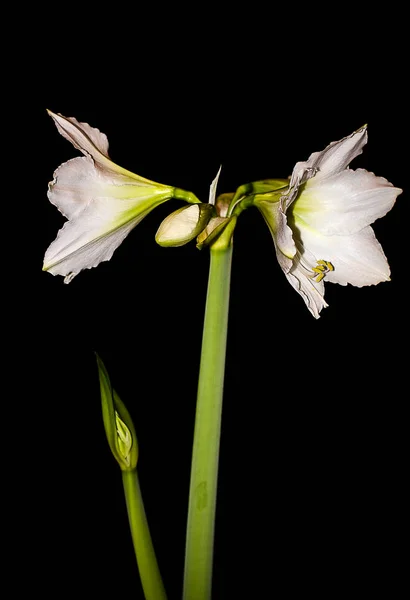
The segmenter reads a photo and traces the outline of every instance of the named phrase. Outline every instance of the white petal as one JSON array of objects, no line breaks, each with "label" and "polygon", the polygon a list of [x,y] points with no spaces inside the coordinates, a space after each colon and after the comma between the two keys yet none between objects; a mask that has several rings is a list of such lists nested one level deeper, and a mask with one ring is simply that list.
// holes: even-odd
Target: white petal
[{"label": "white petal", "polygon": [[48,197],[51,203],[55,205],[66,218],[72,218],[77,214],[83,210],[86,206],[98,192],[101,178],[97,172],[94,163],[90,157],[77,157],[61,165],[54,173],[54,180],[49,184]]},{"label": "white petal", "polygon": [[141,184],[140,182],[111,171],[98,169],[95,165],[93,159],[87,156],[74,158],[63,164],[55,171],[53,181],[49,184],[48,197],[51,203],[55,205],[67,218],[71,219],[78,215],[94,199],[100,197],[113,197],[121,200],[126,199],[153,197],[157,195],[162,196],[167,188],[171,197],[173,189],[160,185],[156,186]]},{"label": "white petal", "polygon": [[292,229],[288,226],[286,216],[283,211],[279,202],[272,202],[255,198],[255,204],[262,214],[271,232],[277,252],[277,256],[283,270],[289,270],[292,264],[292,259],[296,253],[296,247],[292,235]]},{"label": "white petal", "polygon": [[48,113],[53,119],[60,134],[66,139],[72,143],[75,147],[86,155],[91,156],[97,162],[105,165],[107,161],[111,162],[108,156],[108,140],[105,134],[85,123],[81,123],[72,117],[65,117],[61,114],[48,111]]},{"label": "white petal", "polygon": [[388,263],[381,246],[375,236],[373,229],[369,226],[354,234],[343,236],[325,236],[318,234],[307,228],[300,228],[299,233],[304,248],[309,250],[318,260],[328,261],[334,266],[334,271],[328,271],[324,280],[345,285],[349,283],[358,287],[375,284],[389,280],[390,271]]},{"label": "white petal", "polygon": [[288,192],[283,198],[283,205],[285,213],[287,208],[294,200],[301,184],[302,184],[313,177],[317,180],[339,173],[345,169],[353,159],[361,153],[363,147],[367,141],[367,126],[364,127],[339,141],[330,143],[323,151],[313,153],[306,162],[298,162],[293,169]]},{"label": "white petal", "polygon": [[311,265],[316,265],[316,258],[307,251],[303,255],[298,251],[294,259],[294,263],[290,271],[285,274],[288,280],[296,291],[301,295],[306,305],[311,313],[315,318],[319,318],[321,310],[329,305],[324,301],[324,286],[323,281],[317,282],[312,276]]},{"label": "white petal", "polygon": [[384,178],[376,176],[368,171],[361,169],[355,171],[347,169],[330,177],[320,178],[314,177],[307,182],[297,198],[288,210],[294,215],[296,225],[300,219],[308,226],[326,235],[344,235],[356,232],[372,223],[377,219],[385,215],[393,206],[397,196],[403,191],[395,187]]},{"label": "white petal", "polygon": [[71,220],[66,222],[62,229],[58,233],[56,240],[50,245],[45,254],[43,269],[52,273],[67,276],[65,281],[68,282],[83,269],[95,267],[101,262],[110,259],[114,251],[133,228],[154,208],[169,198],[169,193],[154,197],[150,196],[146,198],[130,198],[119,201],[117,198],[105,197],[94,198],[88,205]]},{"label": "white petal", "polygon": [[86,123],[78,122],[75,118],[71,117],[67,118],[60,114],[55,114],[48,110],[48,114],[53,118],[59,132],[64,138],[68,140],[85,155],[91,157],[98,167],[103,171],[108,171],[115,174],[124,181],[128,181],[130,178],[139,182],[143,185],[153,185],[160,187],[162,185],[139,176],[123,168],[111,161],[108,155],[108,141],[106,135]]},{"label": "white petal", "polygon": [[[322,152],[313,153],[305,164],[307,168],[315,169],[315,178],[319,179],[339,173],[345,169],[355,157],[362,153],[362,148],[367,142],[367,128],[366,126],[339,141],[330,143]],[[300,165],[304,163],[297,163]]]},{"label": "white petal", "polygon": [[[216,176],[212,182],[210,187],[209,198],[209,204],[215,205],[216,191],[220,174],[221,172],[222,165],[220,165],[220,167],[218,171]],[[222,216],[227,216],[225,215],[219,215]]]}]

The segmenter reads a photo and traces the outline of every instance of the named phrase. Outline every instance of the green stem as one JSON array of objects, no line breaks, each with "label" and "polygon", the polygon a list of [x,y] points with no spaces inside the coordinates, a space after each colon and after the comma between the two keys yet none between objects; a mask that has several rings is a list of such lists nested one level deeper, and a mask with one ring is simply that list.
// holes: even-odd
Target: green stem
[{"label": "green stem", "polygon": [[202,345],[191,472],[187,529],[184,580],[184,600],[208,600],[211,596],[214,531],[222,406],[229,303],[232,244],[225,248],[217,243],[210,250],[211,256]]},{"label": "green stem", "polygon": [[165,600],[167,598],[158,566],[149,530],[144,507],[138,478],[137,471],[122,471],[123,484],[131,533],[138,566],[143,589],[146,600]]},{"label": "green stem", "polygon": [[188,191],[178,188],[174,188],[173,193],[173,197],[176,199],[183,200],[191,204],[197,204],[201,202],[193,192]]}]

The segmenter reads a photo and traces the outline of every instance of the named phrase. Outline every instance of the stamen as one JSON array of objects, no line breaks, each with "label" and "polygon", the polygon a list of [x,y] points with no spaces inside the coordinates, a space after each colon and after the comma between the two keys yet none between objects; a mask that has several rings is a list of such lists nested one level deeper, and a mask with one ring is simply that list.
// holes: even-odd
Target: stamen
[{"label": "stamen", "polygon": [[313,274],[310,276],[317,282],[322,281],[326,274],[331,271],[334,271],[334,267],[332,263],[328,261],[321,259],[317,261],[317,266],[312,268]]}]

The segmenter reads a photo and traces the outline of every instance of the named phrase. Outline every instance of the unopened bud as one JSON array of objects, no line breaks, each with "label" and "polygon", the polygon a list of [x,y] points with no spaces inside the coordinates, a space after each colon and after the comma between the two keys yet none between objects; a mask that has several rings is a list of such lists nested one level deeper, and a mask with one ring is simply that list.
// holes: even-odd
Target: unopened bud
[{"label": "unopened bud", "polygon": [[97,354],[97,361],[99,373],[102,408],[104,426],[109,446],[115,458],[123,471],[131,471],[136,468],[138,457],[138,446],[136,434],[130,415],[124,404],[119,397],[116,391],[112,388],[108,373],[102,361]]},{"label": "unopened bud", "polygon": [[175,247],[184,245],[196,237],[204,230],[211,218],[214,208],[210,205],[201,203],[183,207],[168,215],[161,224],[156,234],[155,238],[157,243],[162,246],[171,246]]}]

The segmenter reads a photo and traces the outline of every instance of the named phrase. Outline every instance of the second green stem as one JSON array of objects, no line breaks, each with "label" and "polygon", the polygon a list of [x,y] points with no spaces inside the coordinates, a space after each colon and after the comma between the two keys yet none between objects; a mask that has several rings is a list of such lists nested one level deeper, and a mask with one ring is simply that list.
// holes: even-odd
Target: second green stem
[{"label": "second green stem", "polygon": [[146,516],[139,483],[137,471],[122,471],[123,484],[131,533],[143,589],[146,600],[168,600],[165,591],[159,570],[151,538]]}]

